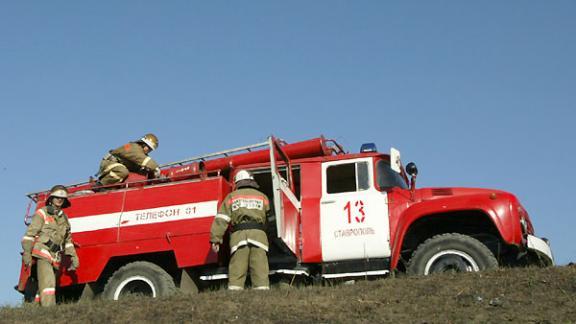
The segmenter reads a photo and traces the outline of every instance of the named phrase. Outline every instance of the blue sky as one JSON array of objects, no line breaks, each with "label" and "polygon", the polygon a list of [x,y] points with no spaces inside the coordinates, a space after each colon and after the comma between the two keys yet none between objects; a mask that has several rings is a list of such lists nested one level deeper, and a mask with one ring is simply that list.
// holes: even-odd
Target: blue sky
[{"label": "blue sky", "polygon": [[534,1],[253,1],[249,2],[193,1],[103,1],[92,3],[51,1],[5,2],[0,3],[0,137],[4,146],[0,158],[0,191],[4,208],[0,244],[5,259],[0,282],[0,304],[18,303],[20,296],[12,289],[18,279],[20,240],[25,228],[22,220],[28,203],[25,194],[57,184],[83,181],[96,172],[100,158],[107,150],[152,131],[160,137],[160,149],[151,155],[161,163],[259,142],[272,133],[290,142],[323,135],[340,141],[349,151],[355,152],[363,142],[374,142],[386,153],[391,145],[401,150],[404,162],[415,161],[419,167],[418,186],[458,186],[497,188],[515,193],[529,211],[538,235],[550,238],[558,264],[576,261],[576,220],[573,184],[576,178],[570,167],[576,164],[574,123],[576,119],[576,38],[575,1]]}]

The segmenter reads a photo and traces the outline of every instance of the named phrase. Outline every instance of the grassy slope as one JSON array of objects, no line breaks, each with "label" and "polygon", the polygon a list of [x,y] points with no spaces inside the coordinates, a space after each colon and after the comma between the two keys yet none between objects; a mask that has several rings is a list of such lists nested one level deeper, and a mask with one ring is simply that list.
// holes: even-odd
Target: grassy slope
[{"label": "grassy slope", "polygon": [[164,299],[145,299],[133,298],[120,302],[98,301],[87,303],[61,305],[48,310],[37,307],[0,308],[0,322],[6,323],[27,322],[73,323],[78,322],[88,323],[191,322],[215,322],[256,323],[279,322],[287,323],[304,322],[402,322],[421,323],[518,322],[557,323],[576,322],[576,266],[541,268],[500,270],[480,273],[448,274],[417,278],[393,278],[332,287],[310,287],[298,289],[274,289],[268,292],[256,291],[230,292],[225,291],[207,292],[192,296],[176,296]]}]

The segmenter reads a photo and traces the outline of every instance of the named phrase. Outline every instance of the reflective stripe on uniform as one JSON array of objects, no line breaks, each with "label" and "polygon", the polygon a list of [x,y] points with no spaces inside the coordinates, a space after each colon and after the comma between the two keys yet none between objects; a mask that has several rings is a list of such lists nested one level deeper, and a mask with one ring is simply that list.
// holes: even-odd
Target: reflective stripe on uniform
[{"label": "reflective stripe on uniform", "polygon": [[228,290],[241,290],[245,289],[243,287],[231,285],[232,286],[228,286]]},{"label": "reflective stripe on uniform", "polygon": [[34,249],[33,248],[32,253],[38,255],[47,259],[52,262],[53,260],[52,256],[49,251],[48,251],[45,249],[37,250],[39,249]]},{"label": "reflective stripe on uniform", "polygon": [[109,176],[115,179],[122,180],[123,180],[123,178],[117,175],[115,172],[111,171],[108,173],[108,177]]},{"label": "reflective stripe on uniform", "polygon": [[123,166],[123,164],[117,163],[113,163],[110,165],[101,172],[101,175],[106,175],[108,173],[114,168],[118,166]]},{"label": "reflective stripe on uniform", "polygon": [[43,219],[45,224],[48,224],[54,222],[54,218],[50,216],[47,215],[43,209],[38,209],[37,212],[42,218]]},{"label": "reflective stripe on uniform", "polygon": [[249,245],[247,244],[249,243],[245,240],[242,240],[232,247],[231,248],[231,254],[232,254],[239,248],[243,246]]},{"label": "reflective stripe on uniform", "polygon": [[28,236],[24,236],[22,239],[22,241],[34,241],[35,239],[34,237]]},{"label": "reflective stripe on uniform", "polygon": [[148,156],[148,157],[145,158],[141,164],[142,167],[145,167],[151,159],[152,158]]},{"label": "reflective stripe on uniform", "polygon": [[267,252],[268,252],[268,246],[258,241],[250,239],[247,239],[248,243],[263,249]]},{"label": "reflective stripe on uniform", "polygon": [[66,243],[65,245],[65,249],[69,248],[73,248],[74,246],[74,244],[72,243]]},{"label": "reflective stripe on uniform", "polygon": [[217,213],[216,218],[220,218],[227,222],[227,223],[231,221],[231,219],[228,215],[224,214],[218,214]]},{"label": "reflective stripe on uniform", "polygon": [[42,295],[55,295],[55,288],[46,288],[42,290]]},{"label": "reflective stripe on uniform", "polygon": [[40,215],[45,222],[46,222],[47,215],[46,214],[44,211],[45,210],[40,209],[39,208],[36,212]]},{"label": "reflective stripe on uniform", "polygon": [[268,290],[271,288],[268,286],[260,286],[258,287],[254,287],[251,289],[256,290]]},{"label": "reflective stripe on uniform", "polygon": [[268,252],[268,246],[267,246],[264,244],[255,240],[249,239],[245,240],[243,240],[239,242],[231,248],[231,254],[232,254],[241,247],[244,246],[251,244],[259,248],[261,248]]}]

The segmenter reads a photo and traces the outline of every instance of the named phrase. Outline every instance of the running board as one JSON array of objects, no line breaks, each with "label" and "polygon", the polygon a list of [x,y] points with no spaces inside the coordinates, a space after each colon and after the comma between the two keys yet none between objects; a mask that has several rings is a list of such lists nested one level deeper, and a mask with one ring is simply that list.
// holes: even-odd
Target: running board
[{"label": "running board", "polygon": [[[310,276],[309,272],[305,270],[287,269],[279,269],[275,270],[271,270],[269,271],[269,275],[279,274],[298,275]],[[199,279],[205,281],[220,280],[229,278],[227,273],[222,273],[220,274],[204,275],[200,276]]]},{"label": "running board", "polygon": [[204,275],[199,277],[200,279],[201,280],[206,281],[219,280],[226,279],[228,278],[228,274],[217,274],[213,275]]},{"label": "running board", "polygon": [[361,277],[372,276],[385,275],[390,273],[390,271],[388,270],[376,270],[374,271],[368,271],[349,273],[342,273],[328,274],[324,274],[323,273],[322,278],[329,279],[337,278],[350,277]]},{"label": "running board", "polygon": [[[321,277],[327,279],[351,277],[381,276],[389,274],[391,272],[388,270],[373,270],[371,271],[365,271],[342,273],[322,274]],[[278,269],[276,270],[270,270],[269,275],[279,274],[296,275],[309,277],[310,273],[306,270],[284,269]],[[206,281],[221,280],[229,278],[227,273],[220,273],[222,274],[205,275],[199,276],[200,280]]]}]

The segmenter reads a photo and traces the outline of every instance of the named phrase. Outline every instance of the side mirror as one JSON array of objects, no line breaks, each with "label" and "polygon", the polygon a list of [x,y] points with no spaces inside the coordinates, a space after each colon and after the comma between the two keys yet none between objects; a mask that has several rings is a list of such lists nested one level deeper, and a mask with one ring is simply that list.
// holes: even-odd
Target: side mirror
[{"label": "side mirror", "polygon": [[415,163],[411,162],[406,165],[406,173],[411,176],[410,183],[411,199],[414,200],[415,198],[416,179],[418,172],[418,170]]},{"label": "side mirror", "polygon": [[413,162],[411,162],[406,165],[406,173],[412,177],[413,177],[417,176],[418,172],[418,170],[416,164]]}]

